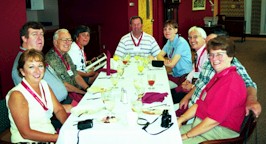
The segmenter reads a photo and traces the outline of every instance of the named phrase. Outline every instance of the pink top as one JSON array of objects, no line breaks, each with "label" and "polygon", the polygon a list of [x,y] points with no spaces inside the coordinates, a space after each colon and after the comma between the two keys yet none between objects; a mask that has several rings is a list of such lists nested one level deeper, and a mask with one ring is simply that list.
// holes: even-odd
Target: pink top
[{"label": "pink top", "polygon": [[215,75],[206,86],[197,102],[198,106],[196,113],[196,116],[203,120],[208,117],[220,123],[220,126],[226,127],[234,131],[239,132],[242,123],[245,116],[245,112],[246,96],[247,98],[245,84],[243,80],[240,75],[236,72],[236,68],[232,66],[216,74]]}]

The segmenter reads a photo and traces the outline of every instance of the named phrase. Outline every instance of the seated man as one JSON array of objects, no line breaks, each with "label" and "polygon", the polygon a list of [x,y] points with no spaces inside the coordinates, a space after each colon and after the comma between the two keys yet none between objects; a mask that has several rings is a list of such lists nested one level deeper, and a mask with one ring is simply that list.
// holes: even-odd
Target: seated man
[{"label": "seated man", "polygon": [[[40,23],[36,22],[28,22],[24,24],[20,30],[20,36],[22,43],[22,44],[18,53],[15,59],[12,70],[12,78],[15,85],[19,84],[20,83],[22,79],[19,75],[19,73],[17,69],[18,65],[18,62],[19,58],[24,51],[28,49],[32,49],[32,48],[38,51],[42,51],[44,44],[44,28]],[[55,95],[59,102],[61,102],[66,110],[67,111],[69,112],[72,107],[71,104],[70,106],[71,101],[68,97],[68,93],[66,88],[62,82],[57,76],[53,69],[52,70],[51,66],[47,65],[46,70],[44,74],[44,79],[52,89]]]},{"label": "seated man", "polygon": [[[66,29],[60,29],[55,32],[53,39],[54,48],[50,49],[45,56],[45,59],[48,64],[54,69],[58,77],[61,79],[68,91],[68,92],[72,92],[76,94],[81,94],[81,95],[85,94],[88,87],[89,87],[87,83],[84,80],[77,72],[76,68],[67,52],[69,51],[72,41],[71,36],[68,30]],[[75,101],[79,102],[81,98],[79,95],[74,95],[78,97],[72,97]]]},{"label": "seated man", "polygon": [[158,44],[154,38],[150,35],[142,31],[143,23],[143,21],[141,17],[137,16],[134,16],[130,18],[130,26],[132,30],[131,32],[125,35],[121,38],[119,43],[114,54],[120,57],[123,57],[127,55],[128,54],[132,57],[139,54],[143,56],[148,56],[151,58],[149,59],[154,59],[159,53],[160,52],[160,48]]},{"label": "seated man", "polygon": [[83,77],[83,78],[87,83],[91,85],[97,77],[98,76],[98,72],[95,72],[92,68],[89,72],[85,71],[86,65],[88,63],[87,59],[86,54],[84,51],[84,47],[89,43],[90,39],[90,31],[89,27],[82,25],[81,25],[77,27],[73,35],[73,39],[74,41],[71,45],[71,47],[68,53],[76,67],[78,74]]},{"label": "seated man", "polygon": [[208,42],[207,40],[218,36],[215,34],[211,34],[207,37],[206,38],[206,33],[203,29],[199,27],[194,26],[190,28],[188,32],[189,42],[191,46],[191,48],[195,50],[195,56],[194,60],[193,67],[192,71],[187,75],[186,80],[181,84],[183,85],[178,85],[178,87],[176,87],[174,92],[172,92],[173,94],[173,99],[174,103],[179,103],[182,98],[189,92],[194,85],[196,80],[198,79],[200,73],[205,62],[208,61],[206,43]]}]

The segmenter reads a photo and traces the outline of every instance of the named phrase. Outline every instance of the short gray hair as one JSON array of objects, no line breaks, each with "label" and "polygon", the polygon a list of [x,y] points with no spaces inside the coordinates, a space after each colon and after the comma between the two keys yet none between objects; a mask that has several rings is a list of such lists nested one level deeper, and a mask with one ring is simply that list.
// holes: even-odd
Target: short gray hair
[{"label": "short gray hair", "polygon": [[205,30],[200,27],[194,26],[190,28],[188,32],[188,36],[189,34],[189,33],[193,31],[197,31],[205,40],[207,36],[207,35],[205,31],[203,31]]},{"label": "short gray hair", "polygon": [[67,29],[63,28],[62,29],[58,29],[54,34],[53,36],[53,40],[57,40],[58,39],[58,35],[60,32],[69,33],[69,31]]}]

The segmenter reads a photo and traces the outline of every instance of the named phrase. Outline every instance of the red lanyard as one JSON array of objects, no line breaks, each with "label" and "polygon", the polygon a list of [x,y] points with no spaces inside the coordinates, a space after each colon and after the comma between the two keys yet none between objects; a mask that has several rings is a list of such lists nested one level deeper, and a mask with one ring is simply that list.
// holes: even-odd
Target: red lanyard
[{"label": "red lanyard", "polygon": [[195,72],[198,72],[199,71],[198,68],[200,60],[204,52],[205,50],[206,52],[206,46],[202,51],[199,58],[198,59],[196,64],[195,65]]},{"label": "red lanyard", "polygon": [[21,48],[20,49],[19,51],[23,53],[25,50]]},{"label": "red lanyard", "polygon": [[142,32],[139,40],[137,44],[136,43],[132,35],[132,33],[130,33],[131,37],[132,40],[135,46],[138,47],[139,46],[142,39],[143,34]]},{"label": "red lanyard", "polygon": [[[26,90],[36,99],[46,112],[48,109],[45,105],[39,98],[40,97],[37,97],[35,93],[32,91],[30,87],[29,88],[23,80],[21,83]],[[43,92],[46,105],[47,105],[47,100],[46,99],[45,92],[42,85],[41,84]]]},{"label": "red lanyard", "polygon": [[69,64],[67,62],[63,57],[59,51],[55,48],[54,49],[54,50],[60,58],[64,64],[68,71],[69,70],[71,69]]},{"label": "red lanyard", "polygon": [[86,54],[81,46],[77,43],[78,47],[79,45],[80,50],[83,55],[85,63],[86,63],[86,58],[87,60]]}]

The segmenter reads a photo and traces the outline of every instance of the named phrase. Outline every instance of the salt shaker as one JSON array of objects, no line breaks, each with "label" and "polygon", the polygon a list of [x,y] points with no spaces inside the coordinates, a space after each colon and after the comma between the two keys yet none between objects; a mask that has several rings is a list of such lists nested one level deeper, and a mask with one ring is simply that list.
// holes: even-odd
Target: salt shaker
[{"label": "salt shaker", "polygon": [[128,103],[127,94],[126,90],[123,88],[121,88],[121,97],[120,101],[125,104],[127,104]]}]

